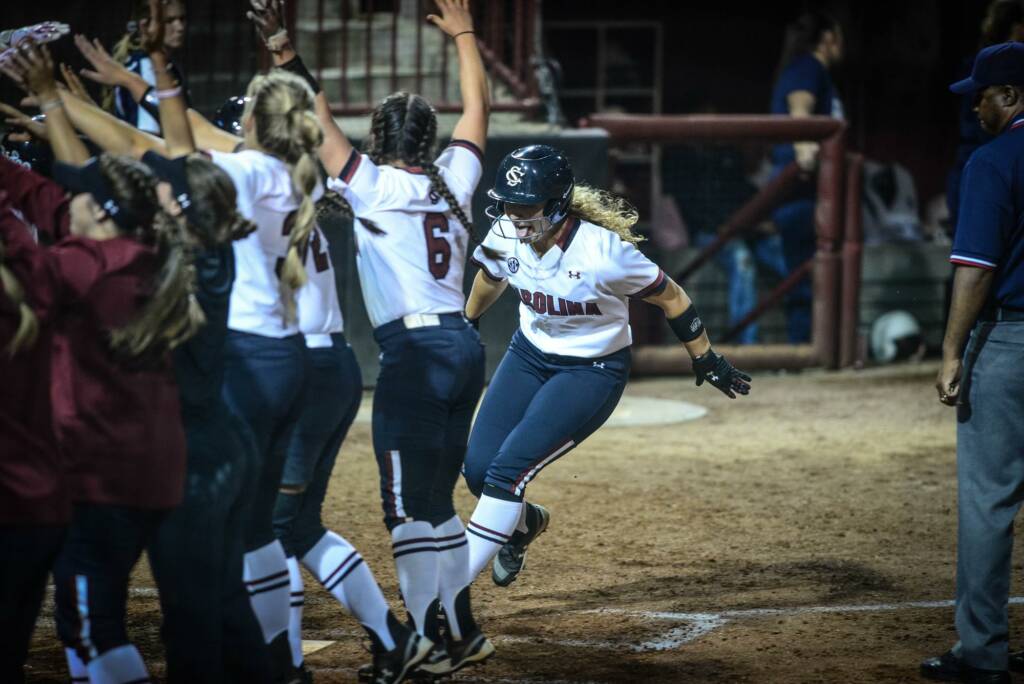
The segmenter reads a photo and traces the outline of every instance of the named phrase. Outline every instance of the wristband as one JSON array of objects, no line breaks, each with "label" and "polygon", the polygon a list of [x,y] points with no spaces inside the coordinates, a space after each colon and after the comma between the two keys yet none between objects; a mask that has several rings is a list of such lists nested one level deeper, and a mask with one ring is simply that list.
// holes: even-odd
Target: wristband
[{"label": "wristband", "polygon": [[271,36],[265,39],[265,44],[268,50],[275,53],[282,51],[285,46],[289,43],[289,36],[286,30],[282,27]]},{"label": "wristband", "polygon": [[301,58],[297,54],[292,60],[277,66],[277,68],[290,72],[304,79],[313,91],[314,94],[321,92],[321,87],[317,80],[312,75],[305,66]]},{"label": "wristband", "polygon": [[685,343],[690,342],[700,337],[704,332],[704,327],[695,307],[692,303],[679,317],[668,319],[668,323],[672,330],[679,340]]},{"label": "wristband", "polygon": [[38,108],[43,113],[51,111],[64,105],[60,98],[41,103]]},{"label": "wristband", "polygon": [[475,31],[471,30],[467,30],[458,33],[452,36],[453,41],[460,36],[466,34],[475,34]]},{"label": "wristband", "polygon": [[173,88],[164,90],[155,90],[154,93],[157,100],[169,99],[180,96],[182,94],[182,90],[180,86],[177,86]]}]

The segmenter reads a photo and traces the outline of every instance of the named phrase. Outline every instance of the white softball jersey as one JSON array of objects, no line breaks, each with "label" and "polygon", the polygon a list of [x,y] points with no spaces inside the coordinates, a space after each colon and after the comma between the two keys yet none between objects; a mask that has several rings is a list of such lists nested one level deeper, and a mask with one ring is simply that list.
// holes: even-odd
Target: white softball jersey
[{"label": "white softball jersey", "polygon": [[[358,270],[365,303],[371,323],[375,328],[410,314],[436,314],[464,311],[463,279],[469,236],[468,229],[452,214],[446,201],[431,189],[429,179],[419,167],[401,168],[375,164],[365,155],[354,151],[337,179],[328,180],[328,186],[343,195],[354,210]],[[470,216],[471,199],[482,174],[482,152],[470,141],[453,140],[435,160],[440,175],[465,213]],[[370,219],[384,233],[378,234],[368,229],[358,218]]]},{"label": "white softball jersey", "polygon": [[[230,153],[210,151],[211,160],[231,177],[237,191],[237,207],[240,214],[257,225],[257,230],[241,240],[233,242],[236,271],[236,278],[231,294],[228,327],[233,330],[280,339],[300,332],[297,322],[285,323],[277,272],[279,262],[286,257],[292,220],[301,200],[294,194],[289,167],[280,159],[254,149]],[[323,187],[318,183],[313,195],[315,201],[322,195]]]},{"label": "white softball jersey", "polygon": [[520,302],[520,328],[528,340],[544,353],[583,358],[596,358],[610,354],[630,345],[632,341],[628,315],[628,298],[643,298],[663,288],[666,277],[662,270],[631,244],[623,241],[613,232],[570,215],[565,231],[557,243],[540,257],[531,245],[490,232],[482,244],[500,254],[500,259],[488,258],[479,246],[471,259],[490,280],[508,282]]},{"label": "white softball jersey", "polygon": [[334,269],[329,256],[327,239],[318,226],[314,226],[303,258],[307,274],[307,282],[296,294],[299,329],[305,338],[306,346],[310,348],[332,347],[331,334],[343,332],[343,318],[338,297]]}]

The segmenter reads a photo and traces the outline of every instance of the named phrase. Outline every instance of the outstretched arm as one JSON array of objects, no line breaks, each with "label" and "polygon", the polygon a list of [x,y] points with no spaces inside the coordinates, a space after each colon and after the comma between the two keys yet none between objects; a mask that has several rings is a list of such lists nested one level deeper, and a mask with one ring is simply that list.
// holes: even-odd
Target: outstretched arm
[{"label": "outstretched arm", "polygon": [[427,19],[454,39],[458,55],[460,72],[460,88],[464,112],[456,124],[452,138],[471,141],[481,150],[485,148],[490,107],[490,95],[488,82],[473,30],[473,19],[469,9],[469,0],[435,0],[442,16],[428,15]]},{"label": "outstretched arm", "polygon": [[65,110],[68,114],[74,126],[105,151],[117,154],[125,154],[138,158],[150,150],[154,150],[164,155],[168,154],[163,139],[140,130],[94,105],[89,104],[64,91],[62,95]]},{"label": "outstretched arm", "polygon": [[187,108],[181,86],[168,70],[168,61],[163,45],[164,40],[163,4],[162,0],[149,0],[149,19],[143,20],[141,27],[143,39],[143,45],[150,57],[156,77],[156,96],[158,100],[161,130],[166,141],[168,154],[173,158],[194,152],[196,148],[187,116]]},{"label": "outstretched arm", "polygon": [[324,141],[319,150],[319,156],[322,164],[330,176],[337,177],[350,157],[354,148],[331,114],[327,98],[319,84],[308,73],[299,56],[291,44],[283,23],[284,0],[250,0],[252,8],[246,15],[255,24],[272,56],[274,67],[283,68],[306,78],[315,94],[314,110],[324,134]]},{"label": "outstretched arm", "polygon": [[53,61],[46,46],[38,46],[30,40],[25,40],[14,50],[9,62],[3,66],[4,72],[36,99],[39,107],[46,115],[46,133],[57,160],[74,164],[83,164],[90,158],[89,152],[77,135],[66,113],[55,81]]}]

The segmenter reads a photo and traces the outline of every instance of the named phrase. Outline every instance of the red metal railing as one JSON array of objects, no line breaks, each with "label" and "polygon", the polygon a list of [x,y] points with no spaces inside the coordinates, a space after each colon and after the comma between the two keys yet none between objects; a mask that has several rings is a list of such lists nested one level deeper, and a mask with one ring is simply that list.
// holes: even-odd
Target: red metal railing
[{"label": "red metal railing", "polygon": [[[328,94],[333,112],[338,115],[359,115],[369,113],[385,93],[401,89],[414,90],[427,96],[438,111],[459,111],[461,107],[457,84],[454,45],[425,21],[426,14],[438,12],[431,0],[302,0],[297,3],[289,3],[291,33],[296,46]],[[536,109],[539,105],[532,61],[539,14],[538,0],[472,0],[479,50],[495,87],[492,108],[497,111]],[[387,48],[379,49],[378,40],[383,40]]]},{"label": "red metal railing", "polygon": [[[860,277],[860,155],[845,155],[846,124],[823,115],[799,119],[768,115],[667,116],[632,115],[594,115],[582,124],[607,130],[613,144],[709,141],[745,141],[790,142],[800,140],[821,141],[815,223],[817,250],[814,259],[796,269],[741,322],[725,334],[728,339],[778,302],[809,273],[813,278],[812,345],[762,345],[755,349],[739,346],[730,351],[739,364],[749,359],[748,365],[789,366],[822,365],[831,369],[856,362]],[[704,265],[726,244],[782,203],[798,177],[795,164],[786,168],[729,218],[721,235],[689,263],[676,278],[682,281]],[[635,350],[634,372],[674,373],[687,367],[687,354],[680,346]],[[844,222],[850,223],[850,231],[844,231]]]}]

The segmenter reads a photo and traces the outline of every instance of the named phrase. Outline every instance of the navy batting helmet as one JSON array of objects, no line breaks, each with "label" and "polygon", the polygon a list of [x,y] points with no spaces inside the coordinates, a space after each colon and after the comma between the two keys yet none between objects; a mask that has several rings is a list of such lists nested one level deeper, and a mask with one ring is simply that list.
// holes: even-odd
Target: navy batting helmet
[{"label": "navy batting helmet", "polygon": [[[574,176],[568,160],[562,152],[550,145],[532,145],[515,150],[504,158],[498,168],[494,186],[486,193],[496,203],[486,209],[486,215],[492,219],[492,230],[502,237],[528,242],[534,242],[563,221],[568,213],[572,199],[574,186]],[[506,205],[543,205],[542,215],[532,218],[511,220],[506,213]]]},{"label": "navy batting helmet", "polygon": [[244,133],[241,121],[245,107],[248,98],[244,96],[232,96],[217,110],[212,121],[218,128],[238,136],[244,136]]}]

